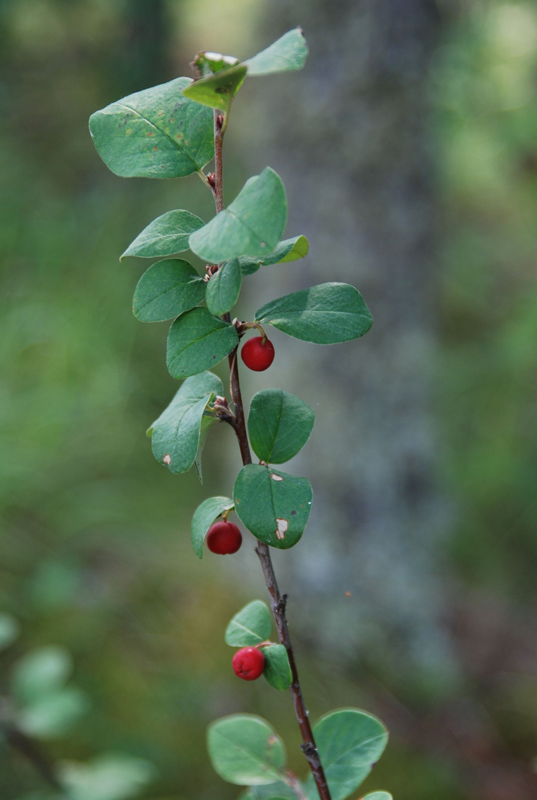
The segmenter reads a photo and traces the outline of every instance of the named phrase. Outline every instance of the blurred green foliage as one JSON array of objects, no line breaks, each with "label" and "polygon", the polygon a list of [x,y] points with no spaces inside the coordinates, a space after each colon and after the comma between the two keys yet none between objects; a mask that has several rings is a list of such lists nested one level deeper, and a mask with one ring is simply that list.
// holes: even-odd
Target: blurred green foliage
[{"label": "blurred green foliage", "polygon": [[[191,512],[207,493],[230,492],[218,452],[229,440],[221,430],[208,442],[203,493],[193,472],[178,479],[154,462],[145,431],[176,391],[163,360],[167,325],[140,326],[130,312],[131,293],[143,266],[117,262],[120,253],[149,221],[166,210],[186,206],[206,220],[212,211],[195,176],[182,182],[122,181],[109,174],[94,152],[86,127],[90,113],[125,94],[187,72],[189,59],[201,47],[248,50],[247,39],[263,4],[241,0],[228,5],[202,0],[0,0],[0,205],[0,367],[0,606],[19,621],[21,637],[0,617],[0,636],[15,641],[0,654],[0,689],[6,691],[17,664],[41,647],[67,648],[74,662],[74,682],[91,706],[66,737],[54,736],[46,743],[52,758],[81,763],[68,774],[83,789],[89,769],[110,776],[119,757],[154,766],[153,782],[139,794],[149,800],[236,795],[209,770],[204,738],[206,725],[218,715],[245,710],[268,716],[287,743],[294,769],[303,768],[286,696],[256,685],[236,688],[222,631],[242,603],[252,598],[206,557],[201,566],[191,551],[188,532]],[[443,350],[438,369],[438,410],[446,485],[458,502],[447,572],[470,592],[486,592],[524,614],[535,600],[537,438],[537,289],[535,284],[537,187],[537,8],[534,3],[466,3],[445,27],[434,76],[435,124],[443,246],[439,298]],[[374,777],[400,800],[456,800],[467,796],[448,760],[394,740]],[[529,679],[506,680],[485,707],[514,753],[526,759],[535,739],[537,692]],[[305,691],[315,717],[335,703],[368,704],[363,691],[342,674],[329,684],[302,652]],[[0,796],[9,800],[41,800],[44,785],[34,768],[0,742]],[[227,175],[228,186],[241,185],[239,160]]]},{"label": "blurred green foliage", "polygon": [[537,256],[536,216],[537,210],[537,6],[532,2],[471,4],[439,54],[436,90],[440,177],[444,204],[444,248],[440,300],[444,347],[439,379],[441,418],[445,423],[445,471],[460,505],[453,550],[459,574],[472,584],[487,585],[516,603],[535,601],[534,563],[536,558],[537,480],[537,291],[535,265]]}]

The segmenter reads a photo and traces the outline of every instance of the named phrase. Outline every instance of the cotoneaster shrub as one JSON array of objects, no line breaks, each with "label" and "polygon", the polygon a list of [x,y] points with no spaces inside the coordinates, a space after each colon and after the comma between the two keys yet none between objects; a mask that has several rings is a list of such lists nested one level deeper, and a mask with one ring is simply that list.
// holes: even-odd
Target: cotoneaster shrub
[{"label": "cotoneaster shrub", "polygon": [[[225,781],[247,787],[242,800],[344,800],[356,791],[386,747],[387,731],[378,718],[352,707],[329,712],[311,727],[303,697],[286,616],[287,595],[280,593],[269,549],[287,550],[301,541],[311,510],[313,494],[309,480],[276,469],[299,452],[313,431],[314,413],[304,401],[280,389],[261,390],[253,397],[246,421],[240,385],[238,352],[247,368],[258,372],[269,368],[276,354],[266,332],[270,325],[299,340],[329,346],[362,337],[372,325],[372,316],[358,289],[344,283],[328,282],[275,299],[257,310],[252,321],[232,318],[244,279],[261,269],[269,275],[273,265],[295,262],[307,256],[309,244],[302,234],[282,240],[287,220],[286,192],[280,176],[269,167],[249,179],[228,207],[223,206],[222,147],[234,98],[246,78],[303,68],[308,52],[301,29],[294,29],[247,61],[213,52],[199,52],[194,60],[195,80],[185,77],[130,95],[91,115],[90,128],[97,152],[117,176],[171,179],[197,174],[214,197],[216,215],[207,223],[184,208],[169,211],[147,225],[122,255],[155,259],[135,287],[133,313],[143,323],[171,321],[165,362],[172,377],[182,382],[171,402],[149,429],[155,459],[175,475],[200,465],[203,446],[214,422],[228,423],[235,431],[243,462],[231,497],[209,497],[194,511],[191,532],[194,553],[201,559],[205,544],[214,554],[233,555],[244,541],[240,528],[228,518],[233,513],[253,536],[268,590],[272,615],[263,600],[255,599],[233,617],[225,633],[225,643],[236,649],[232,667],[239,678],[251,681],[263,676],[272,690],[290,691],[310,773],[301,781],[286,769],[285,745],[269,723],[256,715],[235,714],[211,723],[208,733],[208,750],[214,768]],[[231,397],[227,397],[222,381],[210,370],[225,358],[229,364]],[[190,249],[207,264],[204,276],[179,255]],[[387,792],[373,792],[366,800],[390,800]],[[274,620],[276,639],[271,641]]]}]

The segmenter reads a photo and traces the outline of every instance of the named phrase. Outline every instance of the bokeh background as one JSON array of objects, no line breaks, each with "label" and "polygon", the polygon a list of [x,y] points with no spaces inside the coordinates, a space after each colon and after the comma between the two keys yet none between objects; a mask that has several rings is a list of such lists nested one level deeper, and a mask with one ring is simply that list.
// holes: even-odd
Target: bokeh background
[{"label": "bokeh background", "polygon": [[233,612],[265,590],[251,545],[233,559],[195,558],[188,539],[191,513],[208,494],[229,494],[239,463],[231,431],[214,428],[205,451],[203,488],[195,475],[173,476],[154,461],[144,432],[177,390],[163,360],[167,325],[139,325],[131,314],[131,294],[145,263],[136,259],[119,264],[118,255],[151,219],[171,208],[187,208],[209,220],[212,200],[196,176],[181,181],[122,180],[109,173],[94,151],[86,126],[89,114],[119,97],[191,71],[188,64],[200,48],[248,57],[296,24],[303,24],[311,53],[304,72],[247,81],[235,103],[225,146],[227,199],[268,163],[280,173],[289,191],[290,215],[287,235],[307,234],[312,250],[305,261],[265,269],[247,280],[239,314],[246,319],[266,300],[327,279],[357,284],[374,312],[375,326],[365,339],[334,348],[319,348],[273,333],[278,357],[268,374],[245,377],[245,394],[273,384],[303,397],[318,413],[313,438],[289,469],[310,478],[316,493],[311,523],[301,545],[275,559],[286,592],[307,702],[314,718],[337,705],[360,706],[381,716],[392,732],[391,746],[362,789],[387,788],[399,800],[528,800],[537,796],[537,633],[536,628],[537,480],[537,2],[459,0],[0,0],[0,251],[1,255],[0,508],[0,634],[14,642],[0,654],[0,795],[3,800],[46,800],[54,796],[34,762],[7,741],[11,703],[49,675],[70,676],[68,707],[21,710],[45,759],[69,775],[76,800],[178,800],[239,795],[210,770],[203,735],[214,717],[244,709],[267,716],[286,740],[293,769],[305,771],[289,698],[260,683],[237,686],[222,632]]}]

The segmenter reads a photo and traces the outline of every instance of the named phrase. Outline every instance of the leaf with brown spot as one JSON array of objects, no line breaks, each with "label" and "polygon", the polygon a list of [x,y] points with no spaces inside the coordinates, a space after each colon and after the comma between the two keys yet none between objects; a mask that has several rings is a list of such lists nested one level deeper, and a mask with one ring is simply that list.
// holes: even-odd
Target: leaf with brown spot
[{"label": "leaf with brown spot", "polygon": [[181,77],[166,83],[130,95],[94,113],[90,119],[90,131],[97,151],[109,169],[117,175],[127,177],[172,178],[186,176],[201,169],[214,156],[213,119],[212,110],[183,96],[182,90],[191,84],[190,78]]},{"label": "leaf with brown spot", "polygon": [[[312,488],[307,479],[279,472],[262,465],[248,465],[242,469],[237,478],[234,489],[235,510],[242,522],[257,538],[269,545],[281,549],[287,549],[295,545],[300,539],[308,520],[312,501]],[[284,479],[280,481],[274,481],[272,475]]]}]

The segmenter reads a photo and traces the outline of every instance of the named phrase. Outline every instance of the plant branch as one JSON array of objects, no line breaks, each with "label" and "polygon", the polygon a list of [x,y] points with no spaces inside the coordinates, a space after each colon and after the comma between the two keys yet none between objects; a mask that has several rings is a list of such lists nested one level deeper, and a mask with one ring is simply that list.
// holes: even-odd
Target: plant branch
[{"label": "plant branch", "polygon": [[214,148],[215,152],[214,161],[215,165],[213,194],[217,213],[220,213],[224,207],[223,184],[223,172],[222,159],[223,139],[225,131],[224,125],[225,119],[223,115],[216,109],[214,109]]},{"label": "plant branch", "polygon": [[56,776],[54,766],[46,753],[31,739],[16,727],[9,725],[4,725],[2,730],[7,741],[12,748],[20,752],[35,768],[41,775],[46,782],[56,791],[62,791],[63,788]]},{"label": "plant branch", "polygon": [[[301,748],[309,764],[321,800],[331,800],[330,792],[309,720],[309,715],[304,701],[286,616],[287,594],[281,595],[275,574],[269,548],[265,543],[259,542],[255,549],[260,561],[265,581],[271,600],[271,607],[276,624],[280,643],[284,645],[288,655],[292,676],[292,683],[290,687],[295,713],[303,740]],[[235,421],[233,426],[237,438],[244,466],[252,463],[252,459],[247,434],[238,367],[238,345],[228,356],[230,375],[230,383]],[[213,192],[217,214],[223,210],[223,190],[222,147],[225,128],[223,117],[215,109],[214,116],[215,158],[214,188]],[[230,313],[223,315],[226,321],[230,322]]]}]

